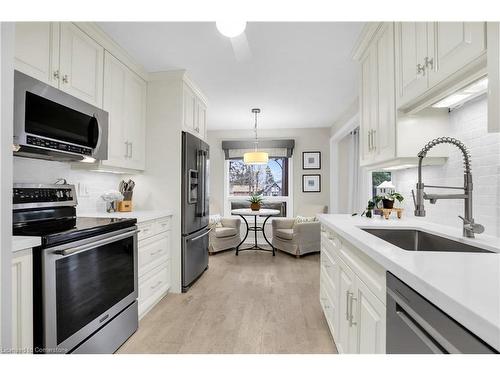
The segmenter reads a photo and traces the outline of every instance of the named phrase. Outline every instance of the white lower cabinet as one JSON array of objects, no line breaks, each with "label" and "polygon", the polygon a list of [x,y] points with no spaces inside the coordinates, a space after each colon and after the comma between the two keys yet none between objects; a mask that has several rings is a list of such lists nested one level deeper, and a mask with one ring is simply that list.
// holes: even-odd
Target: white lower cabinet
[{"label": "white lower cabinet", "polygon": [[141,318],[157,304],[167,293],[171,285],[170,257],[171,245],[170,217],[153,220],[138,224],[139,231],[138,242],[138,286],[139,318]]},{"label": "white lower cabinet", "polygon": [[18,353],[31,353],[33,346],[33,277],[32,254],[31,249],[26,249],[13,254],[12,261],[12,270],[11,272],[12,284],[12,350]]},{"label": "white lower cabinet", "polygon": [[342,239],[329,229],[322,228],[321,241],[321,259],[320,302],[339,353],[363,353],[368,354],[385,353],[385,319],[386,311],[385,300],[381,292],[385,287],[385,270]]}]

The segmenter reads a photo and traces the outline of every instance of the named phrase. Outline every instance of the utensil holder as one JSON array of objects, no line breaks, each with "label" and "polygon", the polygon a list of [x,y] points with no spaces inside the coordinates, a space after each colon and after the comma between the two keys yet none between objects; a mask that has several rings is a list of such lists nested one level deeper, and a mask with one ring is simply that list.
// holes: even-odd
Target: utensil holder
[{"label": "utensil holder", "polygon": [[118,211],[121,212],[131,212],[132,210],[132,201],[130,200],[122,200],[124,201],[119,201],[118,206]]}]

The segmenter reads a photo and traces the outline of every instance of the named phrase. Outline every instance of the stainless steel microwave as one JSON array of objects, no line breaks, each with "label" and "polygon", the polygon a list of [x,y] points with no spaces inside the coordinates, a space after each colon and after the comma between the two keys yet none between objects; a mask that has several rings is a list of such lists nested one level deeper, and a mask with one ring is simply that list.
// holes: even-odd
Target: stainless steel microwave
[{"label": "stainless steel microwave", "polygon": [[108,113],[75,97],[20,72],[14,71],[14,128],[13,147],[15,156],[19,156],[61,161],[90,161],[107,159],[108,127]]}]

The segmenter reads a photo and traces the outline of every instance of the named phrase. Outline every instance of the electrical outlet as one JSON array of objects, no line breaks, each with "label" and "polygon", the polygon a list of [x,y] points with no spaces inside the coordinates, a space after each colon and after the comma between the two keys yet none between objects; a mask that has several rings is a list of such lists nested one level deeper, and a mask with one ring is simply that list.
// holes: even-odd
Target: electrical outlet
[{"label": "electrical outlet", "polygon": [[89,195],[88,187],[87,184],[80,182],[78,184],[78,190],[77,192],[79,197],[88,197]]}]

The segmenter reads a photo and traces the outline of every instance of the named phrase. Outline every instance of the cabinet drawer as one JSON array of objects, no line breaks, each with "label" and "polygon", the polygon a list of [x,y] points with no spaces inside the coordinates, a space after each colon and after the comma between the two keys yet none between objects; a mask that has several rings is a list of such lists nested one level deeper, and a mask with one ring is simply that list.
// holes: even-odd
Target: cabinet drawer
[{"label": "cabinet drawer", "polygon": [[328,255],[328,253],[322,250],[321,255],[321,269],[324,273],[329,282],[333,284],[333,288],[330,288],[332,292],[331,294],[334,298],[333,291],[335,288],[335,284],[337,283],[338,271],[338,265],[336,261]]},{"label": "cabinet drawer", "polygon": [[147,221],[148,222],[139,223],[137,227],[141,230],[138,235],[138,240],[140,241],[158,234],[166,231],[170,230],[171,226],[171,222],[170,217],[160,219]]},{"label": "cabinet drawer", "polygon": [[335,318],[334,304],[326,286],[326,281],[321,277],[320,286],[320,303],[322,307],[323,311],[329,327],[333,336],[334,328],[334,316]]},{"label": "cabinet drawer", "polygon": [[138,254],[138,259],[139,277],[157,264],[160,259],[170,259],[170,232],[165,232],[142,241],[139,243]]},{"label": "cabinet drawer", "polygon": [[139,294],[138,298],[139,302],[139,316],[141,316],[151,308],[168,290],[170,286],[170,262],[168,261],[139,278]]}]

